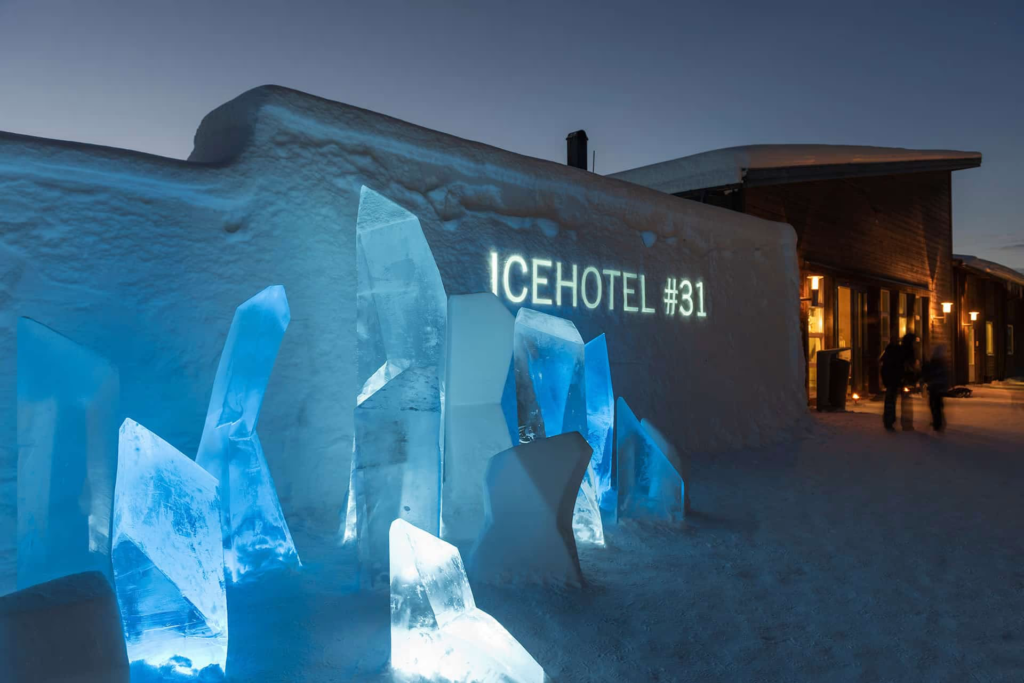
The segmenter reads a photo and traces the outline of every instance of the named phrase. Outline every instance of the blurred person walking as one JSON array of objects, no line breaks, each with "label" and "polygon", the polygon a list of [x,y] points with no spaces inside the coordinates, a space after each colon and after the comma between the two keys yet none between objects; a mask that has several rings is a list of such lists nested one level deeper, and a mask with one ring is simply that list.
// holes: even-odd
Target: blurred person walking
[{"label": "blurred person walking", "polygon": [[914,431],[912,398],[910,394],[911,387],[917,386],[918,380],[918,371],[917,360],[914,345],[917,339],[913,333],[908,333],[901,339],[900,348],[903,362],[900,416],[901,428],[905,431]]},{"label": "blurred person walking", "polygon": [[934,348],[931,359],[922,366],[922,378],[928,388],[929,404],[932,415],[932,426],[935,431],[941,431],[945,428],[944,407],[944,397],[949,389],[948,370],[945,357],[945,346],[940,344]]},{"label": "blurred person walking", "polygon": [[895,340],[891,340],[885,349],[881,357],[881,378],[885,387],[885,398],[883,416],[883,423],[886,430],[893,431],[896,420],[896,407],[897,399],[901,391],[904,368],[903,352],[900,346]]}]

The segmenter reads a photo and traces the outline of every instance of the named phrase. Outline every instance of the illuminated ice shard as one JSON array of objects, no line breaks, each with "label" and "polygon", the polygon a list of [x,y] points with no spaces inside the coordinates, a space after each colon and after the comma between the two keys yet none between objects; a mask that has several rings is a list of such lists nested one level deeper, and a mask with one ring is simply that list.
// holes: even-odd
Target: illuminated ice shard
[{"label": "illuminated ice shard", "polygon": [[345,527],[346,538],[354,528],[360,563],[361,582],[371,584],[387,577],[389,524],[398,516],[433,533],[439,532],[442,429],[444,398],[447,299],[436,264],[417,217],[381,195],[363,186],[361,193],[356,229],[357,305],[357,368],[359,389],[356,397],[355,440]]},{"label": "illuminated ice shard", "polygon": [[519,423],[526,441],[576,431],[587,434],[587,419],[583,341],[573,323],[564,319],[522,307],[516,316],[514,334],[514,351]]},{"label": "illuminated ice shard", "polygon": [[110,531],[117,460],[117,439],[119,420],[119,378],[116,368],[100,356],[33,320],[20,317],[17,328],[17,405],[18,439],[17,510],[18,547],[17,554],[17,586],[24,588],[79,572],[98,571],[111,580]]},{"label": "illuminated ice shard", "polygon": [[577,542],[603,546],[605,542],[603,530],[603,524],[595,487],[596,478],[591,463],[586,469],[576,500],[572,519],[573,531]]},{"label": "illuminated ice shard", "polygon": [[[576,431],[588,436],[588,417],[585,369],[585,346],[573,322],[521,307],[515,319],[514,355],[519,424],[523,442]],[[579,519],[573,524],[578,530],[577,541],[604,544],[603,530],[598,502],[595,471],[590,473],[579,490],[576,508]]]},{"label": "illuminated ice shard", "polygon": [[595,494],[603,513],[614,519],[616,507],[612,465],[613,459],[613,436],[615,400],[613,392],[606,336],[602,334],[585,344],[585,376],[586,382],[587,440],[595,450],[592,460]]},{"label": "illuminated ice shard", "polygon": [[659,443],[636,417],[623,398],[619,396],[616,406],[616,433],[618,508],[619,517],[674,522],[682,520],[684,513],[682,501],[683,482],[676,465]]},{"label": "illuminated ice shard", "polygon": [[442,497],[442,534],[445,539],[472,542],[477,536],[484,521],[484,477],[489,457],[513,446],[502,408],[502,400],[512,353],[514,318],[493,293],[451,296],[448,303],[448,349],[445,415],[445,440]]},{"label": "illuminated ice shard", "polygon": [[413,367],[443,369],[444,358],[447,299],[436,264],[417,217],[369,188],[362,187],[356,228],[357,250],[357,331],[359,398],[360,403],[404,370]]},{"label": "illuminated ice shard", "polygon": [[356,464],[353,480],[357,510],[357,533],[361,580],[364,585],[371,585],[386,579],[388,571],[388,531],[392,521],[399,517],[436,535],[439,531],[440,499],[440,448],[441,408],[437,377],[433,368],[425,369],[413,368],[402,372],[357,407],[355,413],[356,447],[354,456]]},{"label": "illuminated ice shard", "polygon": [[580,585],[582,578],[573,526],[574,508],[592,452],[588,443],[577,431],[520,445],[495,455],[490,460],[486,475],[486,513],[484,526],[469,558],[470,576],[487,582],[520,581]]},{"label": "illuminated ice shard", "polygon": [[515,638],[492,617],[476,607],[459,552],[455,547],[402,520],[395,520],[390,529],[391,667],[402,676],[414,677],[418,680],[491,683],[542,683],[545,679],[544,671]]},{"label": "illuminated ice shard", "polygon": [[256,430],[261,405],[284,333],[290,321],[290,311],[284,288],[280,285],[268,287],[236,309],[216,373],[204,429],[195,461],[220,482],[222,532],[229,578],[236,581],[249,572],[257,572],[277,566],[299,566],[299,561]]},{"label": "illuminated ice shard", "polygon": [[680,452],[666,439],[662,432],[655,427],[655,425],[645,418],[640,421],[642,427],[662,452],[678,473],[682,481],[683,514],[689,513],[690,507],[689,487],[690,479],[690,459],[688,455]]},{"label": "illuminated ice shard", "polygon": [[208,472],[141,425],[126,418],[120,431],[113,525],[113,572],[129,660],[158,668],[170,665],[180,673],[224,673],[228,644],[228,622],[218,483]]}]

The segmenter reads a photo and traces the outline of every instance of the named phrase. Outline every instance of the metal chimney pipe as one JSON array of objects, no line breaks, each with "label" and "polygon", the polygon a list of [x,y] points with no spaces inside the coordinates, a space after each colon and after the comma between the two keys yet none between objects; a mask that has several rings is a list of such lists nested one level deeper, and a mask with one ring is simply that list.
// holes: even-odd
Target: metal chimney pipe
[{"label": "metal chimney pipe", "polygon": [[588,164],[587,144],[588,138],[584,130],[579,130],[571,133],[567,137],[567,165],[585,170],[587,170]]}]

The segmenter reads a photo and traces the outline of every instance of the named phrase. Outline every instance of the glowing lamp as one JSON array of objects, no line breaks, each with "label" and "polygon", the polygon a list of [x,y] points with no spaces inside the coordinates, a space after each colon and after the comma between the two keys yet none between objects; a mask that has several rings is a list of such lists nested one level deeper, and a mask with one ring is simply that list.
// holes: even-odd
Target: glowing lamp
[{"label": "glowing lamp", "polygon": [[979,312],[975,311],[970,311],[972,312],[969,312],[970,319],[972,322],[977,320],[979,315]]},{"label": "glowing lamp", "polygon": [[943,302],[941,305],[943,314],[947,314],[952,311],[953,303],[951,302]]},{"label": "glowing lamp", "polygon": [[820,305],[820,284],[821,276],[810,276],[811,284],[811,305],[816,307]]}]

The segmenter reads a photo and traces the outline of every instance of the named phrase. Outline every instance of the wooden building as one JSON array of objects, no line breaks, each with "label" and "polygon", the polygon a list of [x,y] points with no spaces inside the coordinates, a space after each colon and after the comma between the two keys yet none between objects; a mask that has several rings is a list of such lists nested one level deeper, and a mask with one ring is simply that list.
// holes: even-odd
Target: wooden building
[{"label": "wooden building", "polygon": [[789,224],[796,230],[802,285],[801,327],[808,371],[807,386],[810,398],[816,396],[816,351],[831,348],[850,348],[842,355],[851,361],[849,391],[863,394],[880,392],[879,357],[888,341],[913,332],[919,355],[928,354],[933,346],[942,343],[955,352],[959,329],[950,313],[943,313],[943,304],[955,304],[952,244],[951,172],[981,166],[981,153],[970,152],[819,145],[758,145],[717,150],[619,173],[615,177],[693,200]]},{"label": "wooden building", "polygon": [[955,375],[957,383],[973,383],[1024,377],[1024,353],[1019,348],[1018,334],[1024,329],[1024,275],[1002,265],[971,256],[953,255],[956,333]]}]

